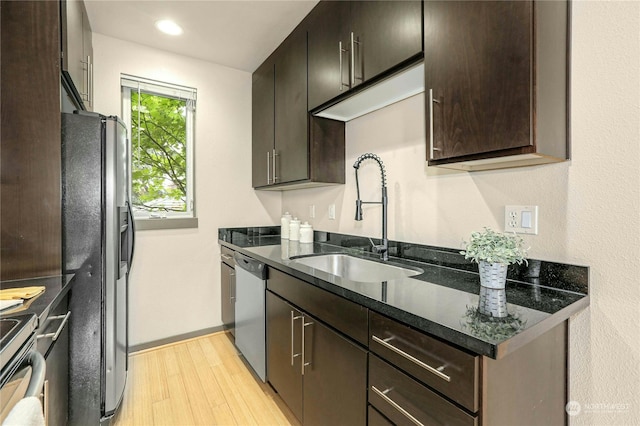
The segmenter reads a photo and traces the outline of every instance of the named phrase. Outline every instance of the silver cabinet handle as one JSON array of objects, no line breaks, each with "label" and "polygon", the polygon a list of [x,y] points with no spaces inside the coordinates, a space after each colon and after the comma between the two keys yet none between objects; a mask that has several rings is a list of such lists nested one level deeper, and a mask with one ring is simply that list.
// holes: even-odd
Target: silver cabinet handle
[{"label": "silver cabinet handle", "polygon": [[305,367],[311,364],[311,362],[306,362],[306,358],[305,353],[306,355],[305,344],[305,328],[308,326],[313,325],[313,322],[305,322],[305,319],[303,315],[302,320],[302,352],[301,357],[302,355],[301,361],[302,359],[301,366],[301,374],[304,375],[305,373]]},{"label": "silver cabinet handle", "polygon": [[294,321],[298,319],[302,319],[304,317],[300,315],[296,316],[294,314],[294,310],[290,311],[291,315],[291,321],[290,325],[291,329],[291,366],[295,365],[294,364],[294,358],[299,356],[302,354],[300,353],[294,354]]},{"label": "silver cabinet handle", "polygon": [[345,49],[343,49],[342,45],[342,41],[339,41],[338,45],[339,45],[339,80],[340,80],[339,91],[342,91],[344,87],[350,88],[349,87],[351,86],[347,83],[344,83],[342,78],[343,74],[343,54],[349,51]]},{"label": "silver cabinet handle", "polygon": [[49,414],[50,410],[49,403],[49,380],[45,380],[44,382],[43,391],[44,420],[45,425],[49,425]]},{"label": "silver cabinet handle", "polygon": [[[355,75],[355,46],[356,44],[360,45],[361,43],[355,39],[354,33],[352,31],[350,34],[350,43],[351,57],[350,80],[350,86],[353,88],[355,85],[356,76]],[[358,79],[362,81],[363,77],[359,78]]]},{"label": "silver cabinet handle", "polygon": [[275,158],[279,155],[276,150],[277,149],[273,149],[273,183],[275,184],[278,179],[276,170],[277,158]]},{"label": "silver cabinet handle", "polygon": [[434,108],[433,103],[440,103],[440,100],[434,99],[433,94],[433,89],[429,88],[429,116],[430,148],[430,159],[434,159],[434,151],[440,151],[440,148],[434,148],[434,115],[433,110]]},{"label": "silver cabinet handle", "polygon": [[87,56],[88,70],[88,84],[87,91],[88,93],[87,98],[87,102],[92,105],[93,95],[93,65],[90,56]]},{"label": "silver cabinet handle", "polygon": [[[233,302],[235,299],[232,286],[233,286],[232,281],[230,278],[228,281],[228,288],[230,303],[234,303]],[[230,271],[229,273],[229,277],[235,276],[235,273]]]},{"label": "silver cabinet handle", "polygon": [[450,383],[451,377],[441,372],[446,366],[441,366],[437,368],[431,366],[418,359],[396,347],[390,344],[386,341],[372,334],[372,340],[380,344],[386,348],[398,354],[433,374]]},{"label": "silver cabinet handle", "polygon": [[351,52],[350,71],[350,86],[353,87],[355,83],[355,64],[354,43],[354,34],[352,31],[350,34],[350,48]]},{"label": "silver cabinet handle", "polygon": [[221,257],[226,260],[231,260],[232,258],[233,257],[227,254],[221,254]]},{"label": "silver cabinet handle", "polygon": [[271,173],[270,169],[271,165],[271,154],[268,150],[267,153],[267,184],[270,184],[271,182]]},{"label": "silver cabinet handle", "polygon": [[[86,80],[83,80],[82,84],[84,85],[83,89],[85,91],[80,93],[82,100],[89,102],[89,82],[90,84],[89,78],[90,60],[90,56],[87,56],[87,60],[86,61],[82,60],[79,61],[83,64],[87,66],[82,70],[87,73],[86,74]],[[86,81],[86,86],[85,84]]]},{"label": "silver cabinet handle", "polygon": [[37,336],[37,339],[46,338],[52,338],[52,341],[56,341],[64,328],[69,319],[71,313],[69,310],[66,315],[62,315],[51,317],[50,320],[52,320],[63,319],[58,328],[56,332],[43,334]]},{"label": "silver cabinet handle", "polygon": [[381,391],[372,385],[371,390],[382,398],[386,402],[392,406],[403,415],[408,419],[415,424],[419,426],[425,426],[421,422],[412,415],[398,404],[386,395],[391,389],[388,389],[384,391]]}]

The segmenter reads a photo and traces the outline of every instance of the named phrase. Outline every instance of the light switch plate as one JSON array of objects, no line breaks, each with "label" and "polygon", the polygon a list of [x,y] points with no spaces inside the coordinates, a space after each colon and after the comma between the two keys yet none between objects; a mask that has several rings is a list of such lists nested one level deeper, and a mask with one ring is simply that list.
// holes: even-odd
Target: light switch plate
[{"label": "light switch plate", "polygon": [[331,220],[335,220],[336,217],[335,204],[330,204],[328,210],[328,218]]},{"label": "light switch plate", "polygon": [[538,234],[538,206],[530,206],[508,205],[505,208],[505,232],[511,232],[536,235]]}]

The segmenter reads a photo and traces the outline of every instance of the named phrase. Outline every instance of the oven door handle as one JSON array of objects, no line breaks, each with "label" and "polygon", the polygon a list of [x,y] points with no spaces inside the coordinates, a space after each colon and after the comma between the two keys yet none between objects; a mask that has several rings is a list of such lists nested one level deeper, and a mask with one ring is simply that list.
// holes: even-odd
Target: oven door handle
[{"label": "oven door handle", "polygon": [[26,392],[25,397],[39,397],[42,392],[42,389],[44,384],[46,369],[46,362],[43,356],[35,350],[31,350],[22,362],[21,367],[31,366],[32,370],[31,378]]}]

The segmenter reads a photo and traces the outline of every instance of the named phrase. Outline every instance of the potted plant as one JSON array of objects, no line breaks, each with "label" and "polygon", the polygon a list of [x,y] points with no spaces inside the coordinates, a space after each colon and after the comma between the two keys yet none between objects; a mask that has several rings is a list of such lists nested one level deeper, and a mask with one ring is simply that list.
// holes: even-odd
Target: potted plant
[{"label": "potted plant", "polygon": [[484,231],[472,233],[470,241],[465,243],[465,250],[460,252],[466,259],[470,259],[478,263],[481,286],[478,311],[483,314],[498,318],[504,318],[508,316],[505,287],[508,265],[515,263],[520,264],[528,262],[525,258],[526,252],[523,239],[516,235],[498,233],[489,228],[484,227]]},{"label": "potted plant", "polygon": [[473,232],[469,242],[464,242],[466,249],[460,252],[466,259],[470,259],[478,263],[481,283],[482,286],[490,288],[505,288],[507,269],[508,265],[516,263],[520,264],[528,262],[525,257],[527,251],[524,247],[524,243],[523,239],[515,234],[509,234],[499,233],[485,227],[483,232]]}]

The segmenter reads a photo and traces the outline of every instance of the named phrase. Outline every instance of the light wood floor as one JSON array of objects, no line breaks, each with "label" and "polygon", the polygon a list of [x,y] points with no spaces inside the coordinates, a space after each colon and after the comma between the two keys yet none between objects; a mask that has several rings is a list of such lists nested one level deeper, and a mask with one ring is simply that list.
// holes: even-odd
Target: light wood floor
[{"label": "light wood floor", "polygon": [[222,332],[132,354],[129,359],[128,379],[123,402],[115,426],[132,425],[139,426],[158,425],[298,425],[297,421],[271,387],[255,378],[245,365],[227,336]]}]

